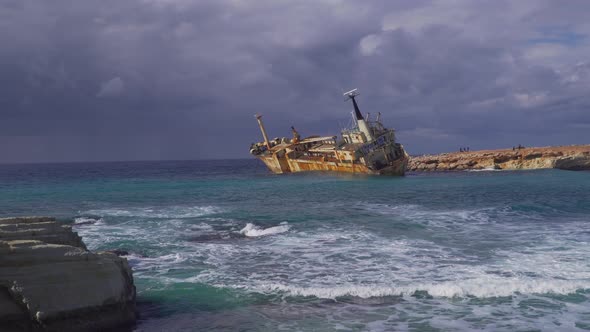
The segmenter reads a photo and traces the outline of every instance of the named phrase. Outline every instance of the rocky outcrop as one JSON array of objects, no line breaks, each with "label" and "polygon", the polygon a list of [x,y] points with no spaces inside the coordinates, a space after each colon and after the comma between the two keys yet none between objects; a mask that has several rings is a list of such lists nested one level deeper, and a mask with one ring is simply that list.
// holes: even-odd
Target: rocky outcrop
[{"label": "rocky outcrop", "polygon": [[54,244],[68,245],[81,248],[85,250],[87,249],[78,234],[72,231],[70,226],[57,223],[54,218],[48,217],[17,217],[13,218],[8,218],[0,219],[0,241],[23,240],[35,240],[47,243]]},{"label": "rocky outcrop", "polygon": [[411,158],[408,167],[408,171],[443,171],[466,170],[501,169],[506,170],[555,168],[569,170],[590,170],[590,145],[579,145],[577,146],[569,146],[549,147],[496,150],[487,150],[468,152],[445,153],[438,155],[426,155]]},{"label": "rocky outcrop", "polygon": [[97,331],[134,323],[135,319],[135,290],[131,271],[126,260],[112,253],[104,252],[94,253],[87,251],[79,236],[69,226],[56,222],[54,218],[40,217],[0,219],[0,326],[2,331]]}]

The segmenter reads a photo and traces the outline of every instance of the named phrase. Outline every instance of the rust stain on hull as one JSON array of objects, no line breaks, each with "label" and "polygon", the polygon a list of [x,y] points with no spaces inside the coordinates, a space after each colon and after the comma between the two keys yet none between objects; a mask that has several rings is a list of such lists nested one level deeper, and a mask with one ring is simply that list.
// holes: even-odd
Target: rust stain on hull
[{"label": "rust stain on hull", "polygon": [[386,175],[404,175],[409,158],[402,145],[397,143],[395,131],[384,126],[380,120],[380,112],[375,121],[370,121],[368,115],[366,119],[359,110],[355,97],[359,96],[358,91],[354,89],[344,94],[353,102],[354,110],[354,123],[351,128],[342,130],[340,140],[335,136],[312,136],[302,139],[295,128],[291,127],[293,135],[292,139],[285,137],[269,140],[260,115],[255,115],[265,142],[251,144],[250,153],[263,161],[270,170],[276,174],[310,171],[318,171]]},{"label": "rust stain on hull", "polygon": [[398,160],[393,162],[389,165],[378,170],[372,170],[365,165],[360,163],[350,163],[334,161],[328,161],[308,159],[304,160],[297,159],[279,158],[275,156],[258,156],[272,172],[277,174],[314,171],[335,172],[380,175],[396,175],[403,176],[405,172],[409,158],[407,154]]}]

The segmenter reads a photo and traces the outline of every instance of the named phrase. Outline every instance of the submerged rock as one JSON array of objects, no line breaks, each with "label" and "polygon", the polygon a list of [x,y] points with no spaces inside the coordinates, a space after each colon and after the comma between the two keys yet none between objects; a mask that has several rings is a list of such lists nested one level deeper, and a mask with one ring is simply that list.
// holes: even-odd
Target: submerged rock
[{"label": "submerged rock", "polygon": [[411,158],[408,164],[408,171],[435,171],[500,169],[507,170],[530,169],[542,169],[553,168],[569,170],[590,170],[590,145],[578,145],[576,146],[566,146],[531,148],[496,150],[487,150],[466,152],[448,153],[436,155],[426,155]]},{"label": "submerged rock", "polygon": [[78,235],[71,231],[71,227],[63,225],[48,217],[0,218],[0,325],[4,331],[95,331],[108,329],[134,323],[136,318],[135,309],[135,288],[131,271],[126,260],[112,253],[104,252],[93,253],[88,251]]},{"label": "submerged rock", "polygon": [[125,256],[129,255],[129,252],[125,250],[121,249],[113,249],[111,250],[106,250],[106,252],[116,254],[114,255],[121,256]]}]

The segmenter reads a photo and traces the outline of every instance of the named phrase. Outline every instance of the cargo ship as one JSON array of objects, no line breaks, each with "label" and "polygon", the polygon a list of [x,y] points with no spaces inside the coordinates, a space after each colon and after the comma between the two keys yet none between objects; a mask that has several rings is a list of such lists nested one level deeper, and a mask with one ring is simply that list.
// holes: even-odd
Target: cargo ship
[{"label": "cargo ship", "polygon": [[286,137],[269,139],[262,121],[262,116],[256,113],[256,116],[264,141],[251,144],[250,153],[262,161],[270,171],[277,174],[310,171],[319,171],[404,176],[409,157],[401,144],[396,141],[395,130],[383,127],[380,112],[374,121],[369,121],[369,114],[366,119],[361,112],[357,103],[356,98],[359,94],[356,88],[344,94],[347,99],[351,100],[354,108],[352,125],[347,129],[341,130],[341,137],[335,136],[310,136],[302,139],[295,128],[291,127],[292,135],[291,139]]}]

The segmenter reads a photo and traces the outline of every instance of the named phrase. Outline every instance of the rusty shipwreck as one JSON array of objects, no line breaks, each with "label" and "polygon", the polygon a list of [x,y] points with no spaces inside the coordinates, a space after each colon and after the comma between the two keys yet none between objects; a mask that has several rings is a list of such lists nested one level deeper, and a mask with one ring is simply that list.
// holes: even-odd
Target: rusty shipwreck
[{"label": "rusty shipwreck", "polygon": [[380,112],[375,121],[371,121],[363,116],[359,109],[356,99],[358,93],[356,89],[343,94],[351,100],[354,108],[352,128],[342,130],[340,139],[336,136],[312,136],[302,139],[297,131],[292,127],[293,138],[284,137],[269,140],[260,115],[255,115],[265,141],[251,144],[250,153],[264,162],[267,167],[275,174],[308,171],[325,171],[385,175],[404,175],[409,158],[402,145],[396,141],[395,131],[384,127],[380,120]]}]

